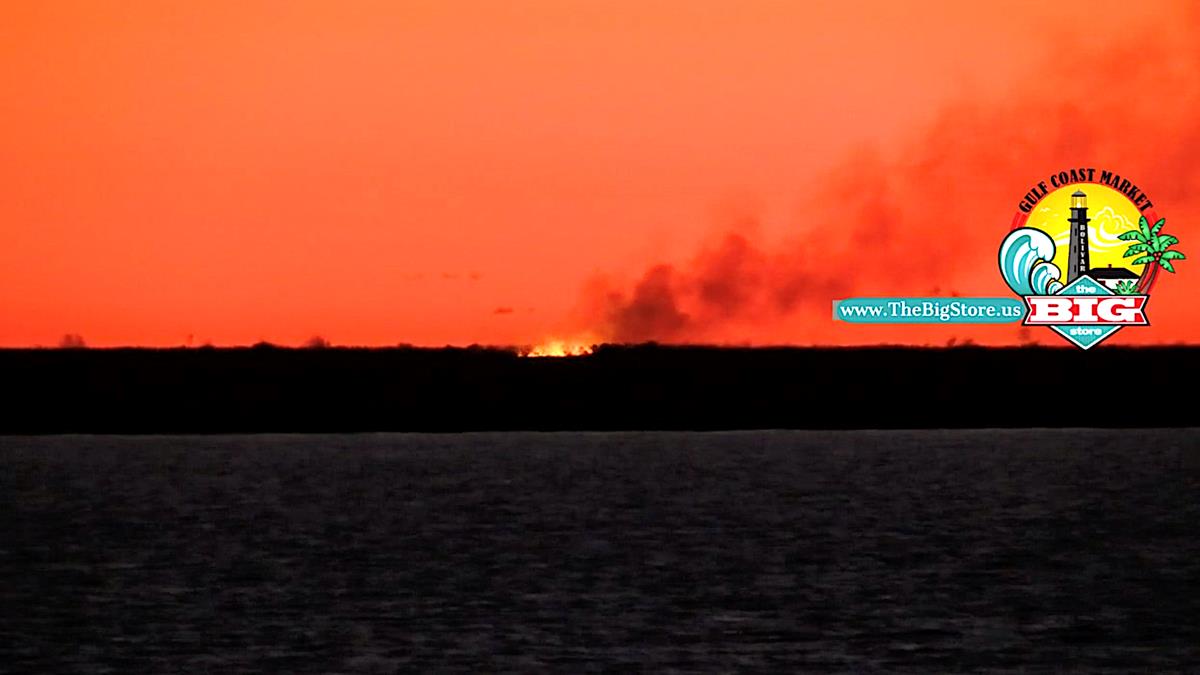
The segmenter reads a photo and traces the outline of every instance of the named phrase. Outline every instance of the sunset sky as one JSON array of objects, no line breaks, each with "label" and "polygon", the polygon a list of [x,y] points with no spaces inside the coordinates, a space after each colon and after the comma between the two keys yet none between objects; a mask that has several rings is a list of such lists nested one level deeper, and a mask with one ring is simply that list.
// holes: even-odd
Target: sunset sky
[{"label": "sunset sky", "polygon": [[[1143,186],[1187,254],[1200,247],[1200,12],[1183,2],[831,2],[577,1],[202,2],[17,0],[0,6],[0,346],[53,345],[66,333],[81,334],[89,345],[298,344],[317,334],[339,345],[530,344],[551,336],[686,342],[824,344],[1062,341],[1014,326],[863,327],[833,322],[830,301],[853,295],[1010,295],[996,269],[996,251],[1026,190],[1054,171],[1077,166],[1111,167]],[[1111,343],[1200,342],[1200,272],[1189,259],[1160,279],[1148,306],[1152,327],[1122,330]]]}]

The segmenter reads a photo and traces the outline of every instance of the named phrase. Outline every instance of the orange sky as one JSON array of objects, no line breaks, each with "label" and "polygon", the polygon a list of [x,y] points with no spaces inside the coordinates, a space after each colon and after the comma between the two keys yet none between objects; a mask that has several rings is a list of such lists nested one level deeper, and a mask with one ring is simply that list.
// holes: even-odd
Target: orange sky
[{"label": "orange sky", "polygon": [[[318,333],[336,344],[531,343],[551,334],[748,343],[944,342],[951,337],[1010,344],[1024,338],[1016,327],[893,328],[832,323],[829,302],[840,293],[1009,295],[994,268],[995,252],[1025,189],[1051,171],[1079,164],[1112,167],[1141,182],[1189,253],[1200,208],[1200,83],[1199,16],[1183,4],[1147,2],[657,2],[331,2],[27,2],[0,5],[0,346],[53,345],[66,333],[79,333],[92,345],[299,343]],[[1121,331],[1111,342],[1198,341],[1200,321],[1190,307],[1200,279],[1187,261],[1154,289],[1150,329]],[[615,318],[652,294],[646,312],[673,305],[688,321],[622,329]]]}]

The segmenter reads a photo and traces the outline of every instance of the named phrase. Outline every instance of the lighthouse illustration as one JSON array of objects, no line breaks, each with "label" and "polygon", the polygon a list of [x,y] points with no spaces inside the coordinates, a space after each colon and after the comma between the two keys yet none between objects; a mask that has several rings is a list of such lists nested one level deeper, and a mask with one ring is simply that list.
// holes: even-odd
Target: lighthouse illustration
[{"label": "lighthouse illustration", "polygon": [[1071,215],[1069,219],[1070,224],[1068,269],[1066,283],[1069,284],[1079,277],[1086,274],[1090,268],[1088,224],[1090,220],[1087,215],[1087,194],[1080,190],[1076,190],[1071,197]]}]

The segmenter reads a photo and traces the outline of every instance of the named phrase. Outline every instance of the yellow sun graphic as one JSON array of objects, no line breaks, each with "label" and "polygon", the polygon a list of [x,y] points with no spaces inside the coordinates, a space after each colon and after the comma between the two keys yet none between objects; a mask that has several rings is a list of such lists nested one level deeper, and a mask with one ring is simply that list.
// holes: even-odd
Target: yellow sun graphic
[{"label": "yellow sun graphic", "polygon": [[1133,265],[1129,262],[1137,257],[1124,258],[1129,242],[1117,238],[1121,233],[1137,228],[1140,214],[1133,202],[1116,190],[1100,184],[1076,183],[1061,187],[1049,194],[1036,205],[1030,215],[1026,225],[1041,230],[1053,238],[1056,248],[1053,263],[1066,275],[1069,250],[1070,211],[1072,195],[1077,191],[1085,193],[1088,210],[1090,268],[1123,267],[1140,276],[1145,265]]}]

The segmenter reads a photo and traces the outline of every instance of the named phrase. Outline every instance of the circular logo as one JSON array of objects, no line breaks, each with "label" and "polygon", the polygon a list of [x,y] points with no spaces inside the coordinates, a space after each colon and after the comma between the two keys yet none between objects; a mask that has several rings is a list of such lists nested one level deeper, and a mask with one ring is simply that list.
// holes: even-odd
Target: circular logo
[{"label": "circular logo", "polygon": [[1176,247],[1180,240],[1164,231],[1166,221],[1156,213],[1153,201],[1138,185],[1114,172],[1095,168],[1063,170],[1034,185],[1020,200],[1011,230],[1000,245],[999,267],[1006,284],[1027,302],[1028,314],[1024,324],[1047,326],[1081,348],[1092,347],[1124,326],[1149,324],[1144,311],[1149,294],[1162,272],[1174,274],[1176,262],[1186,258]]}]

